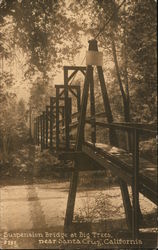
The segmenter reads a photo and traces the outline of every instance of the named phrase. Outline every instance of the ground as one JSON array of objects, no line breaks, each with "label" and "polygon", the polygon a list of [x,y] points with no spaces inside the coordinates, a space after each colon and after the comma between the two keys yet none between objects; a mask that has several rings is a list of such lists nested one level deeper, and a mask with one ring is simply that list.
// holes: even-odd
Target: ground
[{"label": "ground", "polygon": [[[12,155],[12,164],[6,169],[2,168],[2,175],[0,188],[1,204],[1,225],[0,229],[1,245],[3,249],[13,248],[18,249],[28,249],[47,248],[56,249],[54,244],[52,248],[52,236],[50,242],[39,243],[40,237],[44,237],[46,232],[53,233],[63,232],[64,220],[66,208],[69,186],[69,174],[60,174],[52,171],[53,167],[61,166],[62,162],[59,161],[47,151],[41,153],[39,147],[29,144],[25,144]],[[119,187],[113,183],[112,185],[106,182],[101,185],[103,177],[98,176],[98,180],[93,183],[93,177],[87,187],[87,182],[84,182],[82,177],[77,193],[74,217],[74,222],[91,226],[89,228],[81,227],[80,231],[83,232],[90,230],[99,232],[101,228],[101,220],[104,226],[103,231],[108,232],[125,230],[127,229],[124,210]],[[155,232],[156,212],[156,206],[140,194],[140,204],[144,219],[141,230],[143,231],[144,224],[151,232]],[[58,241],[57,247],[63,248],[64,242]],[[28,236],[30,232],[32,236]],[[57,239],[56,235],[53,239]],[[38,232],[41,236],[37,235]]]}]

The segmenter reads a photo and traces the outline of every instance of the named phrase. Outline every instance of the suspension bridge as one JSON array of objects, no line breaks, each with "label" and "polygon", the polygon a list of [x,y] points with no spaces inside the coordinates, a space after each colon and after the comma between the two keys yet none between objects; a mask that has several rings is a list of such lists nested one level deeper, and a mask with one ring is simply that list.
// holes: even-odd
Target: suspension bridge
[{"label": "suspension bridge", "polygon": [[[50,98],[50,103],[46,107],[42,114],[36,117],[34,123],[34,142],[41,147],[41,151],[49,149],[51,153],[56,155],[60,160],[71,161],[75,163],[69,167],[52,167],[52,171],[70,171],[72,174],[65,218],[65,230],[69,230],[73,221],[73,217],[79,172],[82,171],[97,171],[109,169],[113,175],[118,177],[128,228],[131,235],[134,239],[139,238],[139,234],[141,215],[141,210],[139,202],[139,194],[141,193],[151,201],[157,205],[157,183],[156,174],[157,170],[156,165],[141,157],[139,151],[139,142],[145,138],[156,138],[156,130],[154,125],[145,124],[127,123],[123,122],[117,123],[114,120],[105,81],[102,66],[97,61],[96,65],[89,63],[86,67],[80,66],[64,66],[64,84],[55,85],[56,95]],[[95,66],[97,71],[102,98],[104,111],[100,112],[96,112],[96,105],[94,86],[94,70]],[[89,41],[89,52],[97,57],[98,49],[96,39]],[[82,73],[84,80],[84,84],[73,84],[73,80],[78,72]],[[99,140],[97,134],[98,130],[104,131],[107,136],[105,142]],[[119,134],[122,133],[129,146],[122,148]],[[132,186],[132,201],[130,198],[128,186]],[[87,130],[89,134],[87,137]]]}]

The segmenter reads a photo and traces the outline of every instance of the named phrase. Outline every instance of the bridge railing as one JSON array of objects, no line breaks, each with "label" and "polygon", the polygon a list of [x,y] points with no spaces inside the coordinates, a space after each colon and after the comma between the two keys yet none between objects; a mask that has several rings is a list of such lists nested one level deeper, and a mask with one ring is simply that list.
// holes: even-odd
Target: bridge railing
[{"label": "bridge railing", "polygon": [[[140,173],[140,158],[139,145],[141,136],[148,135],[148,136],[156,139],[157,132],[156,129],[156,125],[154,124],[150,125],[146,124],[126,123],[113,123],[97,122],[96,120],[95,124],[100,127],[107,128],[112,128],[116,130],[120,130],[121,131],[130,133],[130,134],[132,138],[132,169],[133,175],[132,173],[133,179],[132,183],[133,191],[132,189],[133,195],[133,214],[132,219],[133,229],[133,233],[135,236],[138,232],[139,228],[139,219],[140,213],[138,207],[139,209],[139,203]],[[85,121],[88,123],[91,123],[91,119]],[[149,183],[149,186],[151,186],[151,183]],[[95,147],[95,143],[93,146]],[[155,198],[153,198],[155,202]]]}]

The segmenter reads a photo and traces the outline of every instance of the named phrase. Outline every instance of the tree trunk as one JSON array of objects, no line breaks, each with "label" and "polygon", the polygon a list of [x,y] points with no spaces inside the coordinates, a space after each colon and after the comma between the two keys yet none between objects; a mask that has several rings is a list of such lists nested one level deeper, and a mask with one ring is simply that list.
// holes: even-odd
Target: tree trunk
[{"label": "tree trunk", "polygon": [[[124,55],[125,65],[125,79],[126,93],[124,90],[122,80],[120,74],[118,62],[115,43],[113,36],[112,37],[111,41],[112,43],[112,50],[114,62],[115,66],[116,74],[118,81],[120,89],[122,96],[123,101],[124,117],[125,122],[130,122],[130,105],[129,95],[128,84],[128,80],[127,63],[127,59],[126,55]],[[131,151],[131,139],[129,133],[128,134],[127,142],[128,150]]]},{"label": "tree trunk", "polygon": [[124,116],[125,122],[129,122],[130,114],[129,109],[129,105],[128,100],[125,93],[123,86],[123,85],[120,74],[118,63],[116,51],[116,48],[115,43],[113,37],[112,40],[112,49],[113,57],[115,65],[116,73],[119,85],[123,100]]}]

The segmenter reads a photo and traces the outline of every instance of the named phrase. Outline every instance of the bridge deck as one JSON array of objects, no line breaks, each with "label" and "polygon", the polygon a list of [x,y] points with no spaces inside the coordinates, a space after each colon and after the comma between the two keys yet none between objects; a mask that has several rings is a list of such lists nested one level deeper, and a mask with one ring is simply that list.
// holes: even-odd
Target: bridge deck
[{"label": "bridge deck", "polygon": [[[97,162],[100,166],[105,167],[103,168],[109,167],[114,174],[128,182],[130,184],[132,184],[133,178],[133,164],[132,154],[122,149],[121,149],[104,144],[96,143],[95,146],[91,143],[87,142],[82,146],[82,152],[89,156],[92,159]],[[143,158],[139,158],[139,191],[153,202],[157,204],[157,166]]]}]

